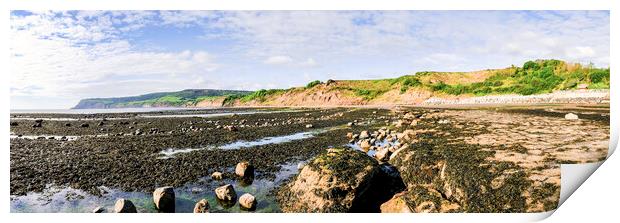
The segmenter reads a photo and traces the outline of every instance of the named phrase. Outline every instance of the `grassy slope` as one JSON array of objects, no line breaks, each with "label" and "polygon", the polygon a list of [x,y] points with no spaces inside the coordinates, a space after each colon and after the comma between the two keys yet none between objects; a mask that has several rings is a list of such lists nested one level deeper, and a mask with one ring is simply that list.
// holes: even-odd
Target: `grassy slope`
[{"label": "grassy slope", "polygon": [[193,106],[204,100],[215,101],[213,100],[223,99],[232,95],[243,95],[251,93],[247,91],[219,90],[203,89],[190,89],[174,92],[166,92],[154,93],[131,97],[109,98],[97,98],[81,100],[74,108],[92,108],[96,107],[100,108],[123,107],[137,107],[160,106]]},{"label": "grassy slope", "polygon": [[[587,84],[589,89],[609,89],[610,72],[609,68],[596,68],[579,64],[572,64],[557,60],[538,60],[526,62],[522,67],[514,66],[502,69],[486,70],[471,72],[419,72],[414,75],[407,75],[391,79],[365,80],[344,80],[333,82],[337,84],[325,85],[328,91],[337,91],[348,97],[362,98],[367,101],[371,101],[388,92],[395,91],[402,95],[410,91],[423,91],[439,97],[452,95],[475,96],[506,94],[513,94],[526,95],[548,93],[557,90],[565,90],[576,89],[579,84]],[[228,97],[224,104],[231,104],[235,102],[268,102],[270,99],[286,93],[303,93],[309,95],[313,93],[319,84],[326,84],[319,81],[312,81],[305,87],[286,89],[261,90],[245,96]]]},{"label": "grassy slope", "polygon": [[273,99],[282,96],[294,94],[307,95],[312,95],[320,91],[324,93],[336,92],[346,98],[362,100],[368,102],[384,100],[389,97],[405,96],[414,92],[426,92],[437,97],[454,95],[471,96],[479,96],[495,94],[515,94],[526,95],[546,93],[556,90],[565,90],[577,88],[579,84],[587,84],[589,89],[609,89],[610,75],[610,69],[595,68],[578,64],[572,64],[557,60],[538,60],[526,62],[522,67],[514,66],[502,69],[486,70],[471,72],[419,72],[413,75],[407,75],[396,78],[372,80],[343,80],[337,81],[329,80],[325,83],[317,80],[309,83],[305,86],[287,89],[264,89],[252,92],[244,91],[209,90],[185,90],[177,92],[171,92],[155,93],[133,97],[89,99],[82,100],[75,108],[94,107],[134,107],[157,106],[195,106],[201,101],[207,100],[211,101],[222,100],[224,105],[273,104]]}]

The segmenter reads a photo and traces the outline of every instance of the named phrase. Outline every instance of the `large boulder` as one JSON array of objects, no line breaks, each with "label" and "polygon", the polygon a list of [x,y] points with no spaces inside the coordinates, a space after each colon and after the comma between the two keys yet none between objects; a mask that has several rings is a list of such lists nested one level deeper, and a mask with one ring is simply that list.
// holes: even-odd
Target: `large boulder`
[{"label": "large boulder", "polygon": [[[382,178],[384,174],[376,161],[361,151],[345,148],[330,149],[309,162],[292,181],[281,187],[276,196],[283,212],[369,212],[378,211],[380,203],[375,202],[383,199],[381,195],[388,191],[388,186],[381,184],[388,181]],[[390,193],[386,200],[392,197]]]},{"label": "large boulder", "polygon": [[254,175],[254,169],[253,165],[246,161],[244,161],[237,164],[235,170],[236,175],[240,177],[253,177]]},{"label": "large boulder", "polygon": [[165,187],[161,187],[156,189],[153,193],[153,200],[156,207],[159,211],[166,213],[174,213],[175,211],[175,194],[173,188],[174,187],[167,186]]},{"label": "large boulder", "polygon": [[[514,163],[492,161],[494,151],[484,151],[472,146],[468,147],[461,144],[431,144],[421,143],[399,149],[395,152],[395,156],[391,157],[390,163],[396,167],[401,174],[402,180],[407,186],[407,192],[395,198],[389,203],[385,204],[385,211],[389,212],[399,209],[399,206],[392,207],[396,204],[403,205],[399,200],[404,200],[411,211],[420,212],[526,212],[526,200],[523,194],[527,189],[529,182],[524,172]],[[508,181],[512,183],[502,183]]]},{"label": "large boulder", "polygon": [[257,202],[255,197],[252,195],[248,193],[246,193],[239,197],[239,203],[242,208],[248,210],[255,210]]},{"label": "large boulder", "polygon": [[116,202],[114,208],[114,212],[117,213],[137,213],[136,207],[134,205],[131,201],[123,198],[119,198]]},{"label": "large boulder", "polygon": [[226,184],[226,185],[216,188],[215,191],[216,196],[219,200],[228,202],[232,202],[236,201],[237,196],[233,186],[230,184]]}]

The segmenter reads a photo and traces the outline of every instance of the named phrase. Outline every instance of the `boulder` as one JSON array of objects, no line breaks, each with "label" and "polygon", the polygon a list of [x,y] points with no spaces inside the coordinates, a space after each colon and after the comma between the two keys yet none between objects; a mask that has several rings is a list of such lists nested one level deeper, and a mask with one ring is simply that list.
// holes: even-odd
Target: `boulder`
[{"label": "boulder", "polygon": [[218,171],[214,172],[211,174],[211,178],[214,180],[222,180],[223,178],[223,174],[220,172],[216,172]]},{"label": "boulder", "polygon": [[10,122],[10,126],[18,126],[18,123],[16,122]]},{"label": "boulder", "polygon": [[388,148],[382,148],[375,153],[375,157],[378,161],[383,162],[387,161],[389,160],[390,152]]},{"label": "boulder", "polygon": [[32,125],[33,128],[37,128],[42,127],[42,122],[38,122],[34,121],[36,122]]},{"label": "boulder", "polygon": [[312,124],[308,124],[304,127],[309,128],[313,128],[313,125]]},{"label": "boulder", "polygon": [[565,119],[570,120],[577,120],[579,119],[577,115],[572,113],[569,113],[565,115]]},{"label": "boulder", "polygon": [[371,146],[371,144],[369,140],[362,140],[360,144],[360,148],[365,151],[368,151]]},{"label": "boulder", "polygon": [[173,187],[169,186],[165,186],[167,187],[161,187],[156,189],[153,193],[153,200],[156,207],[159,211],[166,213],[174,213],[175,211],[175,195]]},{"label": "boulder", "polygon": [[131,201],[123,198],[119,198],[116,202],[114,208],[114,212],[117,213],[137,213],[136,207],[134,205]]},{"label": "boulder", "polygon": [[239,203],[242,208],[249,210],[255,210],[257,202],[254,196],[248,193],[246,193],[239,197]]},{"label": "boulder", "polygon": [[[283,212],[313,212],[317,213],[332,212],[371,212],[375,210],[370,207],[373,200],[373,193],[381,189],[373,190],[373,186],[377,181],[380,171],[378,163],[361,151],[345,148],[332,148],[326,153],[319,155],[305,165],[297,176],[288,183],[282,186],[277,193],[276,197],[281,207]],[[378,203],[375,208],[378,209]]]},{"label": "boulder", "polygon": [[89,124],[87,123],[83,123],[79,126],[84,127],[89,127]]},{"label": "boulder", "polygon": [[235,201],[237,197],[236,192],[231,184],[226,184],[226,185],[216,188],[215,191],[216,196],[219,200],[226,201]]},{"label": "boulder", "polygon": [[254,166],[249,163],[250,162],[244,161],[237,164],[235,170],[235,174],[239,176],[240,177],[253,177],[254,175]]},{"label": "boulder", "polygon": [[195,204],[195,206],[193,210],[193,213],[208,213],[209,211],[210,206],[207,200],[205,199],[203,199],[201,200]]},{"label": "boulder", "polygon": [[370,137],[368,131],[363,131],[359,134],[359,138],[362,139],[366,139]]}]

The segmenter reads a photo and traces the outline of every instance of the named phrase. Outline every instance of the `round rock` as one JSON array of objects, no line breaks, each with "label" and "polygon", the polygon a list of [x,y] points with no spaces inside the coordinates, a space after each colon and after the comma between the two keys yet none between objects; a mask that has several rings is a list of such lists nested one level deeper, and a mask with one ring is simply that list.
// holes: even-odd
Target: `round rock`
[{"label": "round rock", "polygon": [[117,200],[114,207],[114,212],[117,213],[137,213],[136,207],[134,205],[131,201],[126,199],[120,198],[121,199],[117,199]]},{"label": "round rock", "polygon": [[239,203],[242,208],[249,210],[255,210],[257,201],[256,200],[254,196],[248,193],[246,193],[239,197]]}]

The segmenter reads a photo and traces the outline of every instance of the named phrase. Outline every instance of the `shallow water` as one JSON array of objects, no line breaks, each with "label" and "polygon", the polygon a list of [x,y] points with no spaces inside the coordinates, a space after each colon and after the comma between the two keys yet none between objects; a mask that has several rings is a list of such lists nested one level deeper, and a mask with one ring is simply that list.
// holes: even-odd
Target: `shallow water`
[{"label": "shallow water", "polygon": [[[105,195],[99,196],[91,195],[83,191],[68,187],[62,188],[49,186],[43,193],[29,193],[23,196],[12,196],[10,203],[10,212],[70,212],[87,213],[99,206],[104,207],[106,212],[113,212],[114,204],[119,197],[131,200],[139,212],[157,212],[154,206],[151,193],[122,191],[101,186],[100,191],[105,191]],[[215,181],[207,177],[199,179],[197,183],[188,184],[174,189],[176,199],[175,208],[177,213],[191,213],[196,202],[202,199],[207,199],[210,205],[210,212],[249,212],[241,209],[237,202],[231,206],[226,206],[218,203],[214,191],[216,187],[226,184],[232,184],[239,198],[243,193],[249,193],[255,196],[257,200],[257,209],[251,212],[280,212],[280,209],[274,197],[269,195],[273,189],[298,172],[298,164],[304,161],[296,161],[282,165],[274,180],[258,179],[247,185],[235,179],[225,179],[221,181]],[[232,167],[226,171],[234,171]]]},{"label": "shallow water", "polygon": [[289,135],[272,137],[266,137],[258,140],[252,141],[245,141],[243,140],[219,146],[212,146],[197,148],[190,148],[178,149],[170,148],[163,150],[158,153],[159,156],[158,159],[166,159],[173,158],[176,154],[189,153],[196,151],[217,149],[230,150],[240,149],[245,147],[249,147],[265,145],[270,144],[277,144],[306,139],[314,137],[318,134],[337,129],[340,127],[333,127],[331,128],[327,128],[319,129],[312,131],[302,132]]}]

